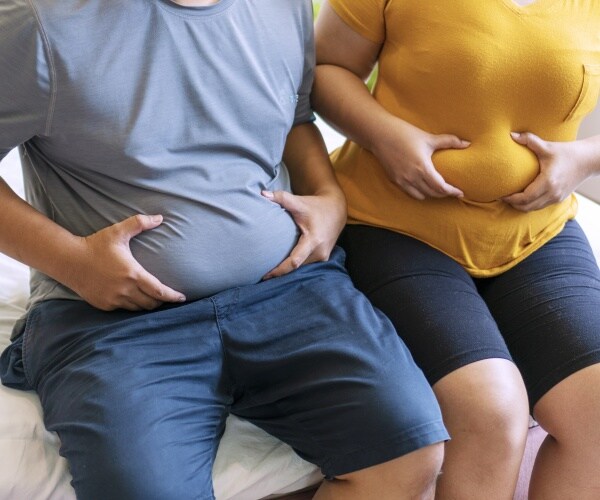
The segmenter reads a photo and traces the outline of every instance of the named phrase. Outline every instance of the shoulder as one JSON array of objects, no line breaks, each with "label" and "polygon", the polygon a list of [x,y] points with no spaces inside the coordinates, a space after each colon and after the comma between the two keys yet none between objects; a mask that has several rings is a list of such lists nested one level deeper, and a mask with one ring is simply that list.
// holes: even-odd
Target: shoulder
[{"label": "shoulder", "polygon": [[35,50],[39,40],[39,23],[34,9],[31,2],[24,0],[0,0],[0,66],[4,66],[12,61],[16,57],[22,57],[26,54]]},{"label": "shoulder", "polygon": [[7,33],[13,33],[36,24],[35,23],[36,19],[33,4],[26,0],[0,0],[0,25],[2,28],[0,31],[0,38],[4,39]]},{"label": "shoulder", "polygon": [[361,0],[360,2],[355,0],[328,0],[329,4],[334,12],[348,25],[364,37],[376,43],[381,43],[385,39],[386,25],[386,16],[388,9],[399,3],[392,0]]}]

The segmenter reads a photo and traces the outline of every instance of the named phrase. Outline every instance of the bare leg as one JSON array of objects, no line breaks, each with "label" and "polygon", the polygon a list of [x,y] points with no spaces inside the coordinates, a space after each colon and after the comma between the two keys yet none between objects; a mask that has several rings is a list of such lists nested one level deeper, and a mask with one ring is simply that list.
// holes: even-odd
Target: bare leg
[{"label": "bare leg", "polygon": [[314,500],[367,500],[371,499],[384,500],[430,500],[434,498],[436,483],[443,458],[443,444],[440,443],[423,448],[396,459],[324,482],[314,496]]},{"label": "bare leg", "polygon": [[452,438],[446,445],[442,475],[438,484],[436,498],[443,500],[483,499],[490,500],[500,499],[507,500],[513,498],[526,440],[528,425],[528,399],[520,373],[512,363],[503,359],[488,359],[465,366],[449,374],[434,385],[434,390],[438,398],[447,428]]},{"label": "bare leg", "polygon": [[534,413],[540,424],[549,434],[538,452],[530,485],[530,498],[548,500],[597,500],[600,496],[600,414],[600,365],[596,364],[575,373],[554,387],[536,403]]}]

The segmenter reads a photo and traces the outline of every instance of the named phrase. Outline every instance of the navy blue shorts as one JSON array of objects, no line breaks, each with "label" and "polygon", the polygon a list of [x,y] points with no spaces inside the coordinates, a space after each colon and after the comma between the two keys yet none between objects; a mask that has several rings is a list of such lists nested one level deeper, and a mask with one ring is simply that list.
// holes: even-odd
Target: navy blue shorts
[{"label": "navy blue shorts", "polygon": [[73,478],[73,484],[79,499],[126,498],[130,500],[212,498],[211,468],[227,414],[231,412],[250,421],[292,446],[300,456],[318,465],[326,476],[333,477],[387,461],[425,446],[448,439],[433,392],[385,315],[374,309],[364,295],[355,290],[343,266],[343,252],[338,248],[329,262],[308,265],[291,274],[254,285],[229,290],[206,299],[149,312],[102,312],[82,302],[54,300],[37,304],[28,315],[24,331],[2,355],[0,366],[3,383],[24,389],[33,388],[40,395],[47,429],[58,432]]},{"label": "navy blue shorts", "polygon": [[365,226],[347,226],[339,242],[347,251],[347,266],[354,282],[390,319],[432,385],[449,373],[470,363],[489,358],[502,358],[514,361],[520,370],[528,390],[530,405],[532,409],[542,396],[555,385],[578,370],[600,362],[600,272],[589,243],[577,222],[569,221],[562,232],[519,264],[496,277],[475,280],[458,264],[448,256],[413,238],[383,229]]}]

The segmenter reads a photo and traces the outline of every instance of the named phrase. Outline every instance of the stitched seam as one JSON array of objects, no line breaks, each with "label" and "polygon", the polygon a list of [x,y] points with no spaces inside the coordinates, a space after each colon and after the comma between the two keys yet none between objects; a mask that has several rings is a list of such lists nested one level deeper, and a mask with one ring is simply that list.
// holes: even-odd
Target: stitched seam
[{"label": "stitched seam", "polygon": [[428,422],[414,426],[404,430],[397,434],[392,438],[387,438],[376,442],[370,445],[356,448],[341,454],[332,454],[326,459],[323,468],[329,468],[334,462],[353,454],[381,449],[385,449],[391,447],[395,444],[403,444],[415,440],[438,434],[441,429],[431,429],[424,432],[418,432],[422,429],[426,429],[438,424],[443,428],[443,424],[441,420],[433,420]]},{"label": "stitched seam", "polygon": [[[230,381],[232,385],[232,395],[234,394],[236,385],[237,385],[234,376],[230,369],[230,364],[228,354],[225,345],[223,337],[223,333],[221,325],[221,321],[223,317],[218,306],[214,297],[210,299],[213,305],[213,309],[215,314],[215,321],[219,335],[223,357],[224,368]],[[239,289],[236,289],[236,294],[233,303],[227,304],[227,309],[237,302],[239,291]]]},{"label": "stitched seam", "polygon": [[37,10],[33,4],[33,0],[27,0],[35,18],[41,38],[44,44],[46,55],[48,59],[48,64],[50,72],[51,86],[50,97],[44,134],[46,135],[50,135],[51,128],[55,107],[57,94],[56,75],[55,65],[52,51],[48,36],[42,24],[41,19]]},{"label": "stitched seam", "polygon": [[213,14],[207,13],[194,15],[190,13],[181,12],[170,9],[163,5],[158,4],[158,8],[169,14],[185,19],[192,20],[200,20],[198,21],[207,20],[212,20],[217,17],[223,15],[228,12],[231,7],[236,3],[234,1],[230,6],[228,6],[222,10],[212,13]]},{"label": "stitched seam", "polygon": [[29,370],[27,359],[27,354],[29,350],[29,344],[30,334],[33,327],[37,322],[37,316],[35,313],[35,309],[32,309],[29,313],[29,315],[26,321],[25,329],[23,335],[23,347],[22,360],[25,377],[29,385],[33,389],[35,389],[35,384],[33,383],[33,379],[32,375]]}]

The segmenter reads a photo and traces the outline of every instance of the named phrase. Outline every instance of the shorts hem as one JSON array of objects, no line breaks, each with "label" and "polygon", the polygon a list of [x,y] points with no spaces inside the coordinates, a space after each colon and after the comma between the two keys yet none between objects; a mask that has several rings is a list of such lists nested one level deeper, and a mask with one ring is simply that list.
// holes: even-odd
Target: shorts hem
[{"label": "shorts hem", "polygon": [[600,363],[600,349],[599,349],[572,360],[558,368],[549,375],[528,390],[530,401],[530,410],[533,416],[533,409],[540,399],[556,385],[577,372],[592,365]]},{"label": "shorts hem", "polygon": [[431,385],[432,386],[444,377],[460,368],[476,362],[491,359],[504,359],[514,363],[514,361],[508,351],[496,349],[480,349],[482,350],[469,351],[458,355],[452,358],[434,371],[425,372],[426,377]]},{"label": "shorts hem", "polygon": [[417,426],[405,431],[393,438],[382,441],[372,446],[357,449],[343,455],[336,456],[327,460],[321,468],[322,472],[327,479],[357,471],[386,462],[433,444],[448,441],[450,437],[442,421],[438,420]]}]

